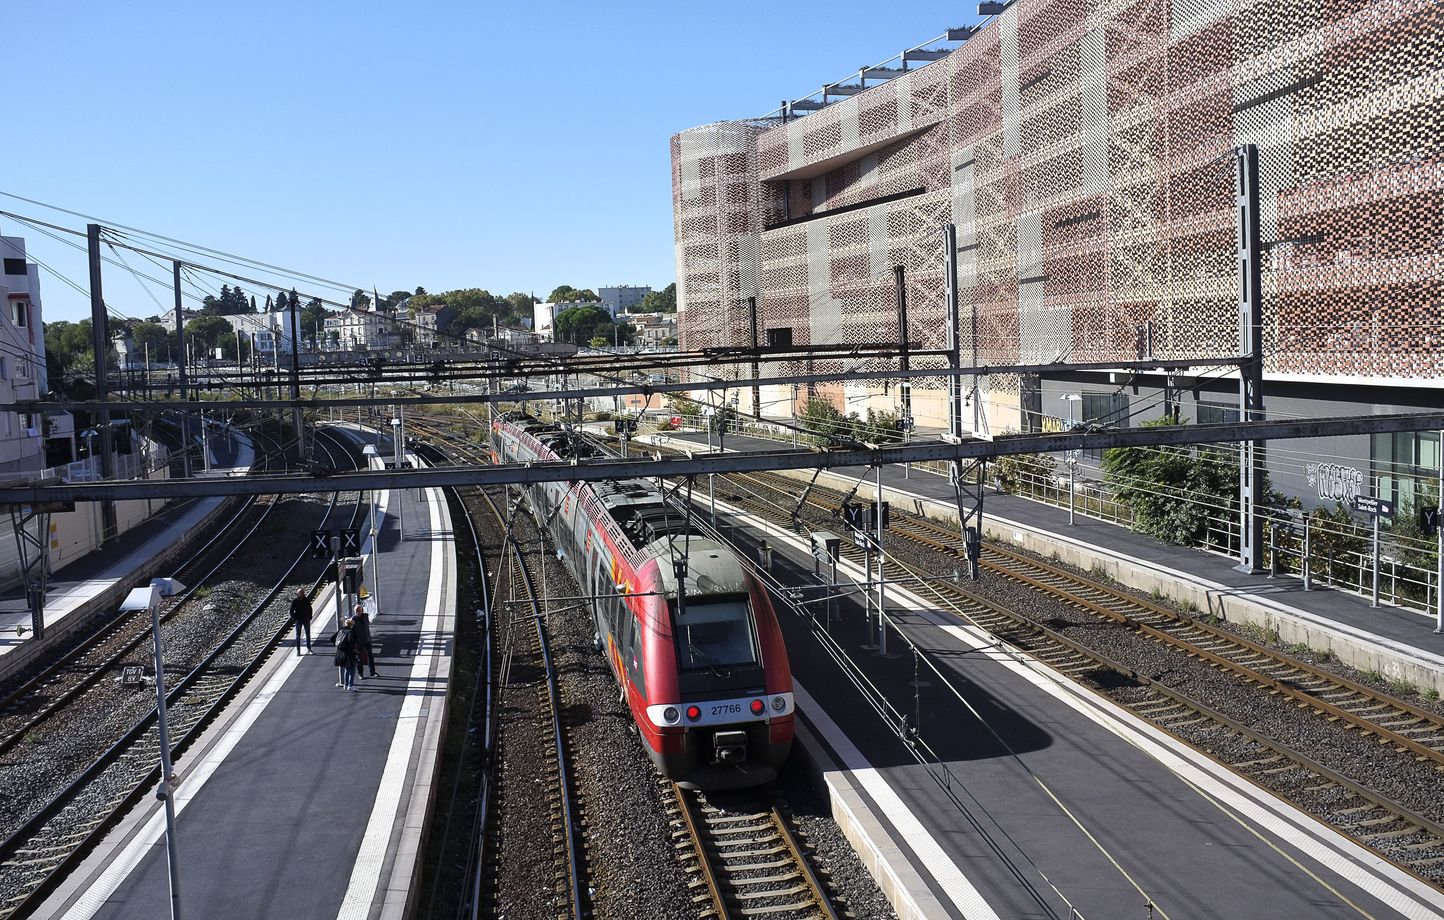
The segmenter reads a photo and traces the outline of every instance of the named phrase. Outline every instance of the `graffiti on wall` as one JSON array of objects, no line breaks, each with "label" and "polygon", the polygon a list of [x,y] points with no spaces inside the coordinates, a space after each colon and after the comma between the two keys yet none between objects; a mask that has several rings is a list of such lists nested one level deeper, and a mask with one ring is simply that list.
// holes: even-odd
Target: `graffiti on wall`
[{"label": "graffiti on wall", "polygon": [[1318,497],[1322,500],[1331,500],[1341,502],[1348,502],[1362,493],[1364,474],[1361,470],[1332,463],[1315,462],[1306,464],[1307,484],[1316,488]]}]

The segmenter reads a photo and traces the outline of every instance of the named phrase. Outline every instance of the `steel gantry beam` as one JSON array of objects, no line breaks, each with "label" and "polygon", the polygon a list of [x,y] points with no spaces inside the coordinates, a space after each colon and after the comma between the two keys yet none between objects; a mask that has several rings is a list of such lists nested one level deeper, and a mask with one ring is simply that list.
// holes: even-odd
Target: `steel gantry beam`
[{"label": "steel gantry beam", "polygon": [[[645,395],[733,389],[754,385],[754,381],[713,379],[689,382],[632,384],[481,394],[326,398],[303,398],[299,400],[245,399],[179,402],[163,400],[133,400],[122,403],[87,400],[66,401],[16,400],[16,410],[28,412],[59,411],[93,411],[103,408],[148,412],[289,408],[296,405],[316,409],[336,407],[444,404],[517,403],[631,395]],[[967,378],[1002,374],[1043,374],[1086,371],[1125,371],[1167,373],[1185,373],[1194,368],[1238,366],[1240,357],[1158,361],[966,366],[957,372],[945,367],[783,375],[755,379],[756,386],[852,381],[947,378],[957,373]],[[912,352],[909,357],[936,356],[937,352]]]},{"label": "steel gantry beam", "polygon": [[329,476],[263,475],[187,480],[137,480],[24,486],[0,488],[0,505],[63,501],[82,501],[338,491],[612,480],[782,470],[868,466],[933,461],[964,461],[1010,455],[1119,447],[1237,442],[1243,440],[1309,438],[1405,431],[1430,431],[1444,428],[1444,411],[1393,415],[1163,427],[1002,436],[990,441],[918,442],[906,446],[821,452],[795,451],[695,455],[689,458],[517,464],[348,473]]}]

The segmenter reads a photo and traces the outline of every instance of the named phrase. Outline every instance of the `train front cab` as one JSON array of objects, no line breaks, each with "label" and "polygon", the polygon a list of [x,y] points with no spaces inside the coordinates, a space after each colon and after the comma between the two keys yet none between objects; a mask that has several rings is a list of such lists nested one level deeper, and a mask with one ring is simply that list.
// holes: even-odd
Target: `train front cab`
[{"label": "train front cab", "polygon": [[764,593],[749,579],[748,593],[717,595],[686,602],[681,615],[662,598],[650,598],[652,619],[660,628],[648,631],[652,645],[646,658],[650,700],[658,700],[635,714],[658,770],[684,787],[706,789],[742,788],[771,782],[788,755],[793,737],[794,706],[789,664],[772,608]]}]

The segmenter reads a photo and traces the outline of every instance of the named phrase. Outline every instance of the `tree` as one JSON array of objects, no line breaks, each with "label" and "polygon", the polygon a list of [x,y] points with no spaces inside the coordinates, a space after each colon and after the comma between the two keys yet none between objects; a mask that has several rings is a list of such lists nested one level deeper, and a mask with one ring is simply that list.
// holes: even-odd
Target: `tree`
[{"label": "tree", "polygon": [[559,286],[553,290],[548,298],[547,302],[556,303],[596,302],[600,299],[591,289],[578,289],[566,284]]},{"label": "tree", "polygon": [[[70,375],[92,370],[94,366],[91,320],[85,319],[78,322],[57,321],[44,324],[44,337],[48,375],[53,382]],[[71,393],[69,388],[56,387],[62,392]]]},{"label": "tree", "polygon": [[[1205,541],[1211,514],[1228,513],[1238,496],[1238,467],[1235,459],[1216,447],[1173,447],[1165,446],[1110,448],[1104,452],[1102,464],[1105,480],[1116,498],[1130,506],[1134,516],[1133,529],[1168,543],[1179,545],[1193,545]],[[1177,424],[1171,417],[1143,423],[1145,428]]]},{"label": "tree", "polygon": [[359,288],[353,294],[350,300],[350,305],[353,310],[362,311],[369,310],[372,304],[372,297]]},{"label": "tree", "polygon": [[154,322],[137,322],[130,325],[131,338],[137,353],[143,356],[148,352],[151,360],[157,362],[173,361],[174,338],[164,326]]},{"label": "tree", "polygon": [[520,319],[530,319],[533,315],[533,305],[542,302],[528,293],[515,292],[508,295],[505,299],[509,307],[508,318],[513,321]]},{"label": "tree", "polygon": [[553,321],[557,339],[579,344],[590,340],[595,337],[602,337],[606,343],[612,342],[611,330],[613,323],[610,313],[604,308],[594,305],[567,308],[556,315]]},{"label": "tree", "polygon": [[635,312],[650,313],[656,312],[667,313],[676,313],[676,286],[675,281],[659,291],[651,291],[645,296],[637,307]]},{"label": "tree", "polygon": [[850,436],[852,427],[850,421],[828,400],[812,396],[806,403],[799,417],[799,421],[804,429],[810,433],[809,440],[821,446],[825,446],[837,439]]},{"label": "tree", "polygon": [[[313,339],[319,342],[324,326],[324,322],[329,314],[320,299],[314,298],[300,310],[297,320],[299,333],[304,336],[306,330],[312,330]],[[289,336],[289,329],[284,333]],[[296,300],[292,300],[293,305]]]},{"label": "tree", "polygon": [[230,323],[218,315],[203,315],[192,320],[184,326],[185,336],[188,346],[193,343],[195,347],[205,349],[207,354],[211,354],[211,350],[217,346],[225,348],[226,339],[230,338],[230,349],[233,356],[235,348],[234,332]]},{"label": "tree", "polygon": [[208,296],[203,299],[202,315],[211,316],[239,315],[254,312],[254,303],[239,286],[233,289],[228,285],[223,285],[219,297]]}]

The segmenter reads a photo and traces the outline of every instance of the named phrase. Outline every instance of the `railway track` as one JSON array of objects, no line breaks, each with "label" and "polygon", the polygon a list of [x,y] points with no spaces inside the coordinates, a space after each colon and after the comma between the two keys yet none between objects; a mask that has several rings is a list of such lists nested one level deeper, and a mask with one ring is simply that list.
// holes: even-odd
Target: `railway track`
[{"label": "railway track", "polygon": [[[954,534],[934,523],[905,514],[893,514],[888,567],[919,582],[913,592],[936,599],[940,608],[994,635],[1076,681],[1099,688],[1102,672],[1113,674],[1100,690],[1144,719],[1208,754],[1238,773],[1292,801],[1376,853],[1436,887],[1444,887],[1444,826],[1421,807],[1411,807],[1374,787],[1377,777],[1354,775],[1255,729],[1247,719],[1234,717],[1065,633],[1066,626],[1058,629],[936,575],[935,563],[925,567],[899,558],[896,541],[902,540],[931,559],[961,560]],[[1282,699],[1330,731],[1353,733],[1375,740],[1380,751],[1438,769],[1444,722],[1438,715],[1377,690],[1115,588],[1001,547],[988,547],[981,563],[988,572],[1042,593],[1057,604],[1084,612],[1230,677],[1251,691]],[[786,526],[797,482],[770,474],[741,474],[730,479],[753,483],[766,492],[725,496],[752,513]],[[815,514],[833,515],[835,490],[814,487],[808,502]],[[861,566],[863,551],[845,544],[844,555]],[[894,612],[895,625],[904,626],[907,618]]]},{"label": "railway track", "polygon": [[[984,570],[1041,592],[1062,603],[1120,625],[1291,700],[1333,722],[1342,722],[1395,748],[1444,767],[1444,716],[1276,649],[1272,649],[1179,611],[1010,549],[1001,543],[987,546],[980,564]],[[960,563],[963,558],[956,548],[957,535],[934,522],[904,513],[894,516],[890,537],[904,539],[926,552]],[[826,503],[809,500],[818,510],[831,511]],[[751,479],[775,490],[777,485],[749,475]]]},{"label": "railway track", "polygon": [[[497,698],[488,706],[499,713],[525,705],[507,697],[529,683],[537,695],[526,708],[544,727],[545,738],[520,740],[515,734],[520,720],[513,718],[509,728],[503,726],[493,747],[494,760],[504,763],[509,752],[536,741],[547,799],[544,804],[533,801],[523,803],[536,813],[544,812],[547,834],[527,843],[549,849],[548,858],[554,869],[550,896],[558,912],[578,920],[588,915],[586,864],[566,720],[539,590],[525,551],[513,534],[507,512],[485,488],[457,489],[456,493],[468,510],[494,519],[498,533],[506,534],[496,565],[490,613],[500,646],[495,683]],[[506,796],[535,796],[534,770],[524,777],[497,776],[494,765],[490,777],[497,787],[482,790],[483,809],[477,820],[480,838],[474,846],[476,864],[468,869],[476,891],[470,898],[471,917],[486,913],[486,895],[495,893],[503,847],[518,844],[504,840],[488,847],[485,830],[495,811],[507,807]],[[423,432],[446,445],[446,453],[477,463],[489,462],[475,445],[439,427],[413,424],[413,431]]]},{"label": "railway track", "polygon": [[701,794],[667,782],[676,810],[674,844],[680,847],[691,871],[697,875],[693,900],[699,916],[727,920],[735,918],[757,917],[837,920],[840,915],[829,896],[827,887],[815,872],[782,811],[772,802],[753,796],[730,795],[715,802]]},{"label": "railway track", "polygon": [[[158,726],[153,706],[0,843],[0,920],[28,915],[125,812],[153,789],[160,779]],[[177,758],[247,682],[290,629],[284,603],[274,603],[283,591],[295,589],[297,570],[309,557],[301,552],[264,595],[187,674],[168,678],[167,706],[172,755]],[[358,493],[350,519],[353,526],[360,518],[364,505]],[[324,572],[307,582],[313,594],[328,574]],[[18,745],[9,752],[12,760],[23,747]],[[66,711],[51,710],[52,721]]]}]

